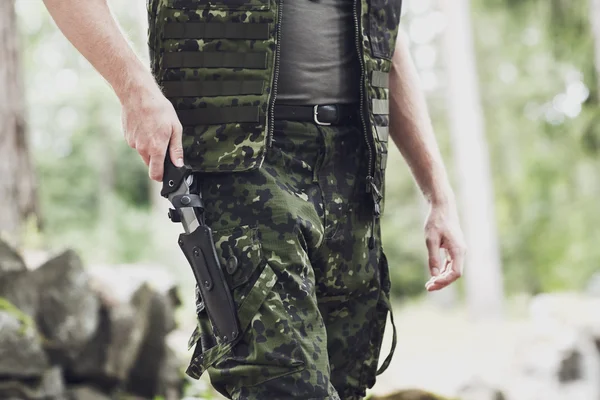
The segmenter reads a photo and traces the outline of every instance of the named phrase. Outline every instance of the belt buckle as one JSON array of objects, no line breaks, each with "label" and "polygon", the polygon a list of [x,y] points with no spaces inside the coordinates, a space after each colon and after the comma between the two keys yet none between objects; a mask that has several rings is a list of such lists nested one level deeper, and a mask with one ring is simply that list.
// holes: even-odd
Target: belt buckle
[{"label": "belt buckle", "polygon": [[313,108],[313,118],[314,122],[318,125],[327,126],[331,125],[331,123],[328,123],[319,121],[318,116],[318,109],[319,105],[315,105]]}]

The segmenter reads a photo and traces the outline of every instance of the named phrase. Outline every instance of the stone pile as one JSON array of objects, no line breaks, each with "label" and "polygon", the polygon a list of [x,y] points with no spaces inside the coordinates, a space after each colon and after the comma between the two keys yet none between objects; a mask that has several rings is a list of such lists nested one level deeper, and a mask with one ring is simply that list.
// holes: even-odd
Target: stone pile
[{"label": "stone pile", "polygon": [[38,268],[29,270],[18,253],[0,240],[0,399],[16,400],[105,400],[118,398],[153,399],[158,396],[168,400],[180,399],[184,381],[181,362],[167,344],[167,335],[175,329],[175,309],[180,305],[175,286],[157,288],[140,279],[130,279],[122,269],[87,271],[76,253],[68,250],[50,259]]},{"label": "stone pile", "polygon": [[[481,326],[494,327],[498,330],[492,335],[477,335],[478,345],[459,347],[465,358],[455,357],[456,368],[462,369],[462,377],[453,382],[454,386],[444,393],[454,400],[600,400],[600,275],[596,275],[585,292],[577,293],[547,293],[537,295],[528,300],[528,313],[523,320],[502,323],[497,321],[489,324],[471,325],[481,333],[490,333],[488,328],[481,330]],[[373,400],[447,400],[419,390],[405,390],[381,397],[374,397]],[[473,358],[469,351],[482,352],[482,357]],[[439,375],[431,374],[433,388]],[[497,347],[506,353],[499,357]],[[448,328],[440,324],[440,332],[453,327]],[[438,351],[441,359],[445,355]]]},{"label": "stone pile", "polygon": [[500,378],[494,376],[493,383],[482,380],[476,380],[465,386],[459,393],[459,399],[465,400],[600,400],[600,297],[595,297],[589,293],[550,293],[537,295],[530,301],[528,320],[517,340],[513,351],[509,374]]},{"label": "stone pile", "polygon": [[450,399],[433,394],[422,390],[416,389],[410,390],[404,390],[387,395],[383,396],[373,396],[369,397],[369,400],[457,400],[455,399]]},{"label": "stone pile", "polygon": [[539,400],[569,400],[573,399],[600,400],[600,335],[600,298],[578,293],[552,293],[538,295],[531,300],[529,313],[530,327],[524,334],[515,350],[514,377],[508,384],[506,390],[508,399]]}]

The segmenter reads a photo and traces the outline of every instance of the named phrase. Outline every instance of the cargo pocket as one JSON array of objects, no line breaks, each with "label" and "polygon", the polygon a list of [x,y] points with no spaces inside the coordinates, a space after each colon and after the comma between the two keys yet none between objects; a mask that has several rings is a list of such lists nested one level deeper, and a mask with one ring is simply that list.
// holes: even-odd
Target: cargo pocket
[{"label": "cargo pocket", "polygon": [[214,333],[207,312],[197,289],[196,297],[198,324],[189,342],[189,348],[195,346],[192,360],[186,372],[191,377],[197,379],[202,375],[204,371],[228,355],[248,329],[253,319],[275,284],[277,279],[275,274],[263,257],[261,245],[257,237],[257,229],[247,226],[224,231],[214,231],[213,236],[219,260],[233,295],[241,331],[237,339],[231,342],[224,342]]},{"label": "cargo pocket", "polygon": [[372,55],[377,58],[381,58],[391,60],[394,50],[395,42],[398,31],[402,5],[402,0],[369,0],[369,37],[371,44]]}]

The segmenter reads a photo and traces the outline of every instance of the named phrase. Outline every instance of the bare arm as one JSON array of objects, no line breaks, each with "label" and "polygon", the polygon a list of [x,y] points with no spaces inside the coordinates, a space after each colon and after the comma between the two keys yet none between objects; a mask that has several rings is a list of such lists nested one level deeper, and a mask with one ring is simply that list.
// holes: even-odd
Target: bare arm
[{"label": "bare arm", "polygon": [[[390,134],[409,166],[416,181],[431,207],[425,228],[426,242],[429,253],[429,266],[433,278],[426,284],[427,290],[439,290],[460,277],[462,270],[465,248],[453,194],[433,130],[427,107],[425,98],[419,86],[419,78],[409,50],[408,40],[402,30],[398,37],[397,44],[392,61],[390,76]],[[442,266],[439,255],[440,247],[446,249],[450,255]]]},{"label": "bare arm", "polygon": [[137,150],[150,168],[149,173],[152,179],[158,180],[162,179],[164,156],[170,142],[170,156],[175,165],[183,165],[183,154],[181,146],[181,126],[172,105],[162,94],[147,66],[136,56],[112,15],[107,0],[43,0],[56,23],[67,38],[107,81],[116,93],[123,107],[123,121],[125,136],[129,145]]},{"label": "bare arm", "polygon": [[443,203],[451,200],[452,193],[446,172],[433,130],[428,112],[425,98],[419,86],[419,77],[411,57],[405,33],[400,32],[393,58],[390,79],[390,131],[392,138],[406,160],[422,192],[430,203]]}]

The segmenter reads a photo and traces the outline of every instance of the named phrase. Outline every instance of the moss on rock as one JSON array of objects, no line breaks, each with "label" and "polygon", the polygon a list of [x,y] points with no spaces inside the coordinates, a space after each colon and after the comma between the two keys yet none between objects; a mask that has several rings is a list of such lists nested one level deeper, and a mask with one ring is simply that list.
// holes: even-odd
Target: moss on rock
[{"label": "moss on rock", "polygon": [[0,311],[4,311],[14,316],[21,324],[21,333],[24,334],[28,329],[35,328],[34,320],[28,315],[23,312],[18,308],[11,302],[4,297],[0,297]]},{"label": "moss on rock", "polygon": [[395,393],[383,396],[377,396],[369,397],[369,400],[459,400],[455,398],[450,398],[444,397],[428,392],[421,390],[403,390]]}]

